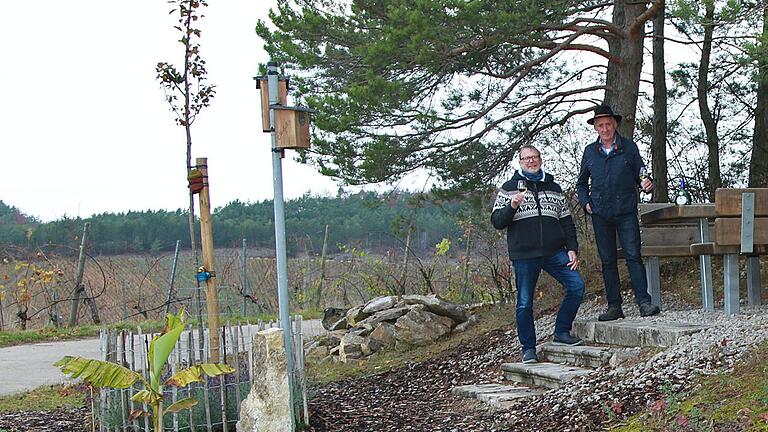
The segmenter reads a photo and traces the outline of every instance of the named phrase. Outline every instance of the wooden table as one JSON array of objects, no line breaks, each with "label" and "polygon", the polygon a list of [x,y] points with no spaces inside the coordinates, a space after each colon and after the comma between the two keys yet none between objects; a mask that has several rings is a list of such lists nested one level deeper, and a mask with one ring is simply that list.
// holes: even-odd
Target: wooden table
[{"label": "wooden table", "polygon": [[[640,213],[641,226],[649,228],[688,223],[698,223],[699,241],[703,243],[710,241],[710,220],[716,217],[715,204],[709,204],[679,205],[669,204]],[[711,255],[699,255],[701,293],[702,297],[702,307],[706,310],[714,310],[714,304]],[[659,256],[645,253],[645,266],[648,283],[648,291],[652,299],[652,303],[661,307],[661,293],[659,269]],[[694,257],[689,248],[677,247],[682,251],[670,252],[661,256],[687,256]]]}]

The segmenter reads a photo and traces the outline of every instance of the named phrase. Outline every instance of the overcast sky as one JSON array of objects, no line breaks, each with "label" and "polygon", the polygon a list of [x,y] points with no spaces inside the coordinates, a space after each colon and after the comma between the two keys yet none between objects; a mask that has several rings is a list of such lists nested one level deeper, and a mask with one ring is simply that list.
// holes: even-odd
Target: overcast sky
[{"label": "overcast sky", "polygon": [[[0,69],[0,144],[2,159],[0,197],[2,201],[44,221],[109,212],[187,208],[184,129],[176,125],[154,73],[156,63],[167,60],[181,67],[183,52],[175,30],[176,16],[169,16],[167,2],[159,0],[138,0],[130,2],[111,0],[41,1],[1,1],[0,6],[0,35],[3,65]],[[213,0],[204,12],[201,52],[208,65],[209,81],[218,87],[213,104],[202,112],[193,126],[193,158],[208,157],[212,205],[216,208],[236,199],[250,202],[273,198],[273,189],[269,134],[261,132],[259,94],[252,79],[257,73],[257,64],[269,61],[254,30],[257,18],[264,18],[275,0]],[[338,185],[292,160],[294,153],[290,150],[283,162],[285,197],[291,199],[306,193],[335,194]]]}]

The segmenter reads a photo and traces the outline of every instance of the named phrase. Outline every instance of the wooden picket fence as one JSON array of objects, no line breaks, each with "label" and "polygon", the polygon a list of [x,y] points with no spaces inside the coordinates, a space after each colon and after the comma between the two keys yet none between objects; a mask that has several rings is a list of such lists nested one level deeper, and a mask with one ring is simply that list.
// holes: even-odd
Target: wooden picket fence
[{"label": "wooden picket fence", "polygon": [[[235,431],[235,425],[238,420],[240,403],[246,398],[251,387],[254,365],[252,340],[256,332],[280,325],[276,322],[260,322],[254,325],[229,323],[221,328],[220,339],[220,362],[224,362],[235,368],[235,373],[208,379],[181,389],[170,386],[164,388],[165,406],[181,399],[194,396],[199,402],[193,409],[165,415],[164,430],[177,432],[188,431],[224,432]],[[127,431],[153,432],[151,421],[147,415],[131,419],[131,413],[136,410],[150,411],[149,407],[135,403],[129,399],[141,389],[136,386],[128,389],[101,389],[95,404],[93,420],[100,432]],[[103,360],[119,364],[139,373],[149,380],[147,353],[153,333],[144,333],[139,326],[136,331],[101,330],[100,335],[100,349]],[[308,423],[306,380],[304,364],[304,333],[302,328],[314,323],[308,322],[303,325],[301,315],[292,319],[293,341],[294,410],[297,422]],[[210,354],[207,332],[201,342],[198,329],[189,327],[184,333],[169,358],[169,369],[163,379],[192,364],[208,362]],[[315,334],[322,330],[309,328]]]}]

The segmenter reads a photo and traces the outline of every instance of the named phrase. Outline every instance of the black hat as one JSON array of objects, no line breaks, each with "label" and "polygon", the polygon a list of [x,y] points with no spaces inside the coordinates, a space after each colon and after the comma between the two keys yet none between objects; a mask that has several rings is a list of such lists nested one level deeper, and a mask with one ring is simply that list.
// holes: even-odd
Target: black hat
[{"label": "black hat", "polygon": [[597,106],[594,110],[594,117],[586,121],[589,124],[593,126],[595,119],[603,117],[609,117],[609,116],[613,117],[617,122],[621,122],[622,116],[620,115],[614,114],[610,106],[603,104]]}]

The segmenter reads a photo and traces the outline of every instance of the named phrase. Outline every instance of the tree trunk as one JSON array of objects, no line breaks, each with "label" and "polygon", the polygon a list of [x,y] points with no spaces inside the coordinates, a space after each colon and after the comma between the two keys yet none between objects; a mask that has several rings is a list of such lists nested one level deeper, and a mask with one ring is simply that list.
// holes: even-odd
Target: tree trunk
[{"label": "tree trunk", "polygon": [[[622,33],[621,37],[612,37],[608,39],[609,50],[611,57],[608,62],[606,80],[605,102],[613,108],[614,112],[624,116],[617,130],[621,135],[631,139],[634,132],[636,120],[636,109],[639,91],[639,86],[643,57],[644,23],[643,15],[650,11],[645,7],[646,2],[639,2],[635,0],[618,0],[614,3],[613,16],[613,23]],[[650,7],[658,10],[661,6],[662,1],[658,0]]]},{"label": "tree trunk", "polygon": [[704,37],[697,84],[697,93],[700,112],[706,135],[706,142],[708,149],[708,170],[707,193],[710,202],[714,202],[716,189],[722,185],[721,180],[719,162],[719,140],[717,134],[717,124],[713,117],[708,104],[707,95],[709,89],[708,80],[708,73],[712,48],[712,39],[714,31],[714,2],[705,2]]},{"label": "tree trunk", "polygon": [[[764,187],[768,186],[768,78],[766,77],[768,70],[768,63],[764,55],[758,59],[758,64],[759,70],[756,76],[758,80],[757,93],[757,102],[755,110],[755,124],[753,138],[753,146],[750,164],[749,183],[749,187]],[[768,8],[763,8],[763,41],[768,35]],[[763,53],[767,49],[763,44]]]},{"label": "tree trunk", "polygon": [[666,153],[667,139],[667,91],[664,58],[664,24],[665,20],[664,5],[662,9],[658,11],[653,21],[654,36],[653,43],[653,86],[654,90],[653,97],[653,134],[651,144],[651,170],[655,185],[652,202],[669,202],[668,185],[667,157]]}]

